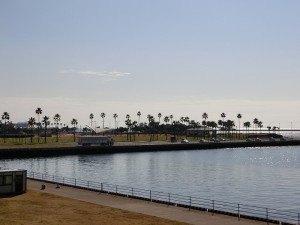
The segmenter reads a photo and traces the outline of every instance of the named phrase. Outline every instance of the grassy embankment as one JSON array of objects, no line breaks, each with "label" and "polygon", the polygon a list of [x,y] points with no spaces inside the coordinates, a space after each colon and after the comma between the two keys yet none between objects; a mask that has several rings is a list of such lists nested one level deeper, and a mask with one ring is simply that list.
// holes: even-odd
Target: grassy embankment
[{"label": "grassy embankment", "polygon": [[70,225],[68,224],[77,225],[87,224],[92,225],[103,225],[107,224],[120,225],[175,225],[186,224],[184,223],[177,222],[127,211],[94,204],[57,196],[30,190],[28,192],[22,195],[12,197],[2,198],[0,196],[0,224],[11,225],[30,225],[45,224]]},{"label": "grassy embankment", "polygon": [[[31,148],[56,147],[73,146],[77,146],[78,137],[76,137],[75,143],[72,134],[63,134],[65,135],[60,135],[57,142],[56,136],[47,137],[47,143],[45,143],[44,137],[40,137],[38,144],[38,137],[34,137],[31,144],[31,138],[6,138],[4,143],[4,138],[0,138],[0,149],[7,148],[24,148],[22,147]],[[134,135],[131,136],[131,142],[150,142],[150,135],[144,134],[136,134],[134,140]],[[160,134],[162,135],[155,135],[152,137],[152,141],[161,141],[170,142],[170,135]],[[125,134],[120,135],[111,135],[116,142],[129,142],[130,138]],[[202,138],[187,137],[188,141],[196,141]],[[177,136],[177,140],[185,139],[185,136]],[[241,135],[240,138],[245,139],[245,135]],[[236,140],[238,136],[237,134],[234,138]],[[221,134],[220,137],[224,137]]]}]

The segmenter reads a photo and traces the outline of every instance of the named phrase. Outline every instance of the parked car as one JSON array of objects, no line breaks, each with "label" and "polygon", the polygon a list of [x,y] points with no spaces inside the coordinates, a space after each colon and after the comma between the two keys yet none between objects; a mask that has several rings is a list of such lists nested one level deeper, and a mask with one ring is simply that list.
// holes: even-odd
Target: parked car
[{"label": "parked car", "polygon": [[283,137],[281,137],[280,140],[283,141],[287,141],[287,138]]},{"label": "parked car", "polygon": [[277,140],[273,137],[271,137],[270,136],[269,141],[273,142]]},{"label": "parked car", "polygon": [[256,143],[257,142],[261,142],[262,140],[259,138],[255,138]]},{"label": "parked car", "polygon": [[220,142],[220,139],[215,138],[211,138],[210,141],[213,142]]},{"label": "parked car", "polygon": [[182,139],[181,142],[183,144],[188,144],[190,142],[186,139]]}]

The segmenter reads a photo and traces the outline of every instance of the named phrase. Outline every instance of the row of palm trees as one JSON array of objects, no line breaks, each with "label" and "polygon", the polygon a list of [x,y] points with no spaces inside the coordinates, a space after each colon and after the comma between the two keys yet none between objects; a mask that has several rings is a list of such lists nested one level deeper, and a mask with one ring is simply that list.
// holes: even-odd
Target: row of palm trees
[{"label": "row of palm trees", "polygon": [[[155,121],[155,117],[149,114],[147,115],[148,123],[141,123],[140,120],[142,114],[139,110],[137,113],[138,120],[131,120],[131,116],[127,113],[125,123],[127,127],[127,131],[141,131],[150,133],[161,132],[161,131],[168,132],[184,132],[188,128],[206,127],[210,127],[215,129],[218,127],[225,132],[232,130],[236,127],[234,121],[230,120],[225,121],[226,115],[224,112],[220,114],[221,119],[216,123],[215,121],[208,121],[208,115],[205,111],[202,115],[203,123],[196,122],[195,120],[191,120],[188,116],[182,117],[177,121],[173,121],[174,117],[173,115],[169,115],[162,117],[162,113],[157,113],[158,122]],[[34,111],[37,115],[37,122],[34,117],[30,117],[28,121],[28,126],[31,130],[32,133],[31,138],[31,143],[32,141],[33,131],[36,126],[38,135],[38,142],[40,142],[40,133],[43,127],[44,133],[44,142],[47,143],[47,129],[50,123],[50,117],[48,116],[41,117],[43,110],[39,107]],[[61,116],[59,114],[55,114],[53,119],[56,123],[56,140],[58,143],[59,130],[58,125],[61,120]],[[2,115],[1,119],[4,120],[4,126],[3,130],[5,138],[6,125],[10,118],[9,113],[5,112]],[[253,121],[253,127],[262,129],[263,123],[259,120],[256,117]],[[75,129],[78,124],[78,120],[74,118],[70,121],[74,129],[74,141],[75,139]],[[240,130],[242,115],[238,112],[237,116],[238,122],[239,134],[240,136]],[[112,116],[115,122],[115,129],[121,129],[123,128],[118,128],[117,123],[118,114],[114,113]],[[102,112],[100,116],[102,119],[102,127],[105,128],[105,121],[106,113]],[[249,129],[251,126],[251,122],[247,121],[243,125],[246,129],[249,133]],[[91,121],[91,127],[93,131],[93,119],[95,118],[93,112],[88,116]],[[161,123],[161,118],[165,123],[166,124]]]},{"label": "row of palm trees", "polygon": [[[194,120],[190,120],[190,118],[188,117],[180,117],[180,121],[185,124],[188,125],[194,122]],[[173,122],[173,115],[169,115],[171,116],[165,116],[163,119],[164,122],[167,123],[171,121],[171,125]],[[106,114],[105,113],[101,113],[100,116],[102,119],[102,127],[104,128]],[[115,130],[117,127],[117,123],[116,119],[118,118],[118,114],[116,113],[113,114],[113,118],[115,121]],[[149,122],[154,119],[154,116],[153,116],[149,114],[148,113],[147,118]],[[205,113],[203,113],[202,117],[205,121],[208,119],[208,115],[205,111]],[[138,119],[137,123],[140,123],[141,112],[139,110],[137,113]],[[93,123],[94,115],[92,112],[89,117],[91,121],[91,126]],[[162,115],[161,113],[158,113],[157,118],[158,116],[158,122],[160,125],[160,122]],[[225,113],[221,113],[221,116],[223,120],[223,122],[226,116],[226,114]],[[240,113],[239,113],[237,117],[240,120],[242,117]],[[128,118],[129,114],[126,115],[126,121]]]},{"label": "row of palm trees", "polygon": [[[42,117],[42,120],[40,120],[40,117],[42,113],[42,110],[39,106],[35,111],[38,117],[38,118],[37,122],[36,119],[34,117],[30,117],[27,122],[28,122],[28,128],[30,128],[31,132],[31,144],[33,141],[33,131],[36,125],[38,132],[38,143],[40,143],[40,132],[43,125],[44,127],[44,141],[46,144],[47,140],[47,128],[50,124],[50,118],[51,117],[47,116]],[[2,115],[1,119],[5,121],[4,126],[3,132],[4,134],[4,142],[6,142],[6,126],[7,122],[10,118],[10,116],[8,112],[4,112]],[[56,141],[58,142],[59,131],[58,126],[60,119],[61,121],[61,117],[59,114],[55,114],[53,118],[53,119],[56,123]],[[73,118],[71,121],[71,123],[73,126],[74,134],[73,132],[74,138],[74,142],[75,140],[75,133],[78,123],[77,119]]]},{"label": "row of palm trees", "polygon": [[[205,111],[202,115],[202,119],[203,119],[202,123],[197,122],[194,120],[190,120],[190,118],[186,116],[187,117],[180,117],[179,121],[173,121],[173,115],[169,115],[162,118],[165,123],[165,125],[169,124],[173,125],[173,130],[175,125],[180,123],[183,124],[187,127],[191,127],[195,128],[203,126],[204,128],[207,127],[215,128],[215,129],[219,126],[221,130],[232,130],[236,127],[234,121],[230,120],[225,121],[226,115],[224,112],[219,115],[222,119],[217,122],[211,121],[207,121],[208,115]],[[139,110],[136,114],[138,118],[137,122],[136,120],[132,121],[129,114],[126,115],[125,125],[126,125],[128,130],[139,130],[138,127],[146,126],[145,123],[141,124],[140,121],[141,113]],[[158,122],[155,121],[155,117],[149,114],[147,115],[148,123],[148,128],[155,127],[155,124],[159,126],[163,124],[161,124],[162,113],[157,113]],[[263,125],[262,121],[261,121],[256,118],[253,121],[253,127],[262,129]],[[238,123],[239,136],[240,138],[241,122],[242,116],[239,112],[237,115]],[[119,114],[115,113],[112,115],[115,122],[115,129],[118,129],[117,122],[118,115]],[[104,128],[106,114],[101,112],[100,116],[102,119],[102,127]],[[248,131],[251,126],[251,122],[247,121],[243,125]],[[93,123],[94,115],[92,112],[89,117],[91,121],[91,128]]]}]

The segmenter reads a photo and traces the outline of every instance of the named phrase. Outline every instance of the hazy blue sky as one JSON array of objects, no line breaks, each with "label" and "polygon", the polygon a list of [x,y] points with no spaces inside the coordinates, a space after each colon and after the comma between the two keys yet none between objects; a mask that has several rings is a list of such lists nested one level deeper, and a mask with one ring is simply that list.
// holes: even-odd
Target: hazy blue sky
[{"label": "hazy blue sky", "polygon": [[142,111],[142,121],[146,121],[146,114],[156,115],[160,112],[164,116],[173,114],[175,119],[185,115],[200,122],[203,112],[208,113],[208,120],[219,120],[222,112],[226,112],[226,119],[236,120],[237,113],[242,113],[242,121],[252,121],[256,117],[263,121],[263,125],[290,127],[292,121],[294,127],[300,127],[300,101],[299,96],[300,74],[300,0],[294,0],[184,0],[153,0],[149,1],[133,0],[50,0],[0,0],[0,112],[9,111],[12,121],[27,121],[29,117],[35,116],[35,109],[40,106],[43,110],[43,114],[53,118],[54,114],[59,113],[64,124],[76,117],[82,126],[88,124],[90,112],[94,114],[100,126],[102,112],[106,112],[106,126],[114,127],[112,114],[117,113],[122,124],[127,113],[135,120],[137,111]]}]

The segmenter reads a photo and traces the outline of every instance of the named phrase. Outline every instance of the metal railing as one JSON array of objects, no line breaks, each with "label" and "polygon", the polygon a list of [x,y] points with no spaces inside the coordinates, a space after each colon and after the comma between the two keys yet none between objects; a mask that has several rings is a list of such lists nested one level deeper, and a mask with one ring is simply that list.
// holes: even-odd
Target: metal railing
[{"label": "metal railing", "polygon": [[76,187],[93,191],[102,192],[139,199],[171,205],[192,209],[210,212],[213,216],[216,213],[229,215],[237,217],[238,219],[242,218],[246,218],[280,224],[296,224],[300,225],[300,213],[295,211],[279,210],[268,208],[222,201],[202,198],[198,197],[176,194],[131,187],[124,186],[78,179],[32,172],[27,173],[28,178],[68,186]]}]

